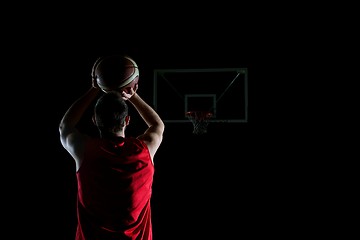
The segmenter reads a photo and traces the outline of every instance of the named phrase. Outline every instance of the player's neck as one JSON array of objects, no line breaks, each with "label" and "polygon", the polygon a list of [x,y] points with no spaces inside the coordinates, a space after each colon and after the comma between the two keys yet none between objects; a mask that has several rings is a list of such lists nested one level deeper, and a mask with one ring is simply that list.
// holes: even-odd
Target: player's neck
[{"label": "player's neck", "polygon": [[119,131],[116,133],[102,133],[100,134],[101,138],[105,138],[109,139],[118,138],[120,137],[125,138],[125,134],[124,131]]}]

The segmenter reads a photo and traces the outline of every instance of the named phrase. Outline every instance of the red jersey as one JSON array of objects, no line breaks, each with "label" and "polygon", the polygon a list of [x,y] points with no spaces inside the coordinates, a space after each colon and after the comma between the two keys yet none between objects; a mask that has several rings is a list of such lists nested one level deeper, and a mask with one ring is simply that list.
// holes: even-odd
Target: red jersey
[{"label": "red jersey", "polygon": [[77,172],[78,191],[77,202],[78,225],[76,232],[76,240],[152,240],[152,229],[150,200],[152,193],[152,188],[154,169],[150,154],[147,147],[144,142],[135,138],[119,138],[112,141],[104,139],[93,139],[86,147],[84,159],[81,166]]}]

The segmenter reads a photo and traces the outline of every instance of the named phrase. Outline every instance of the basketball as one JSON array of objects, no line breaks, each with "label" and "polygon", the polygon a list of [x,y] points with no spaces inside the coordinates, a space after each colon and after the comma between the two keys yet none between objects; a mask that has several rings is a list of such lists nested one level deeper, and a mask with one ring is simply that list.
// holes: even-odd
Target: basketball
[{"label": "basketball", "polygon": [[113,55],[111,56],[101,57],[94,63],[93,68],[92,75],[94,79],[102,91],[106,92],[114,90],[123,90],[127,91],[138,83],[139,77],[139,71],[138,67],[136,63],[133,59],[128,56],[120,55]]}]

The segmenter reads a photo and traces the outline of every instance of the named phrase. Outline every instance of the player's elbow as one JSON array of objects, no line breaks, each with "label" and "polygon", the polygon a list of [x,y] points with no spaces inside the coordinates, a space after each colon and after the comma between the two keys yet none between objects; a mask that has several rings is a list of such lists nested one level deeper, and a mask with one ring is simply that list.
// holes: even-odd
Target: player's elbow
[{"label": "player's elbow", "polygon": [[159,133],[161,133],[162,136],[165,130],[165,125],[163,121],[161,121],[158,125],[158,127],[157,127],[159,130],[158,129]]}]

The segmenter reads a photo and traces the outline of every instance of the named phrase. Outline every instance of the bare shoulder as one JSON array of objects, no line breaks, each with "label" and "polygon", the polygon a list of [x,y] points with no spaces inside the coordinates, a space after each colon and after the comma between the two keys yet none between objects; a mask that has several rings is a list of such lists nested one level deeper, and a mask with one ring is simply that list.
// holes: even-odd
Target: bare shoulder
[{"label": "bare shoulder", "polygon": [[161,134],[154,132],[147,132],[137,137],[138,139],[143,141],[147,146],[149,150],[151,157],[154,158],[155,154],[159,148],[162,142],[163,138],[163,134],[161,132]]}]

